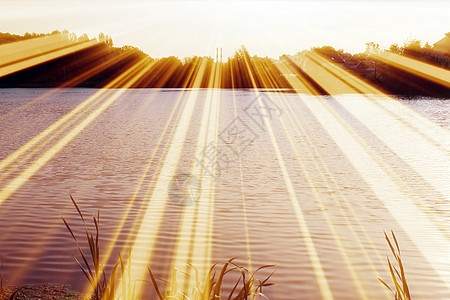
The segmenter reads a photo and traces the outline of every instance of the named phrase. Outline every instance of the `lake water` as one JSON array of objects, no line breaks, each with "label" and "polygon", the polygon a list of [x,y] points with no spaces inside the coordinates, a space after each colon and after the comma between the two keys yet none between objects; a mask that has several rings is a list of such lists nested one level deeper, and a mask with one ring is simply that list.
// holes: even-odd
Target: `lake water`
[{"label": "lake water", "polygon": [[[0,95],[0,249],[4,261],[3,276],[8,284],[52,282],[70,284],[76,290],[82,290],[87,284],[72,255],[78,256],[76,245],[61,220],[62,214],[82,238],[83,226],[68,196],[73,196],[87,217],[100,210],[101,244],[105,252],[108,245],[114,246],[108,268],[116,261],[118,251],[126,252],[136,239],[144,243],[152,241],[147,261],[136,262],[150,265],[159,278],[167,278],[174,261],[185,256],[178,244],[204,249],[204,255],[188,258],[198,267],[236,257],[241,265],[254,268],[269,264],[275,265],[272,281],[277,284],[263,291],[271,299],[316,299],[321,297],[321,287],[327,286],[335,299],[389,298],[377,277],[391,283],[386,261],[390,251],[384,237],[384,231],[394,230],[399,241],[407,277],[414,299],[450,298],[450,171],[449,158],[450,101],[440,99],[395,100],[387,97],[352,95],[324,97],[246,90],[117,90],[73,89],[61,90],[39,89],[2,89]],[[151,293],[151,288],[145,286],[144,293]],[[259,278],[272,272],[262,271]],[[159,226],[149,226],[155,219]]]}]

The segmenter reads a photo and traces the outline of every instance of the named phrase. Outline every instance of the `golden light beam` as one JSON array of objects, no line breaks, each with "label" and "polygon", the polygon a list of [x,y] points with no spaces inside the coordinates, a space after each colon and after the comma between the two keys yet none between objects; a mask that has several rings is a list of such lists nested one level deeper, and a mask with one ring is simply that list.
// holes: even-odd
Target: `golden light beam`
[{"label": "golden light beam", "polygon": [[[313,177],[311,173],[318,173],[329,189],[331,189],[322,170],[318,165],[316,158],[311,152],[311,150],[315,152],[316,155],[320,155],[315,149],[312,144],[309,135],[300,122],[295,123],[293,119],[298,120],[296,115],[292,113],[291,107],[288,108],[288,101],[283,93],[278,92],[279,102],[283,109],[287,112],[290,123],[289,126],[284,118],[280,118],[280,122],[299,163],[316,201],[322,211],[328,226],[338,247],[339,252],[344,259],[347,268],[357,288],[357,290],[361,298],[366,299],[368,298],[364,288],[351,260],[347,254],[338,233],[334,227],[332,220],[328,214],[324,204],[313,180]],[[373,271],[377,274],[377,272],[372,262],[354,229],[350,221],[335,194],[332,195],[332,196],[343,217],[347,221],[347,225],[355,238],[359,246],[363,251]],[[300,143],[307,143],[311,146],[306,149],[316,169],[315,171],[309,171],[305,163],[302,158],[305,153],[301,154],[291,132],[292,128],[296,132],[295,136],[300,137]],[[290,84],[297,89],[298,87],[305,88],[307,87],[296,77],[291,79]],[[303,135],[302,135],[296,126],[300,126]],[[265,66],[260,66],[260,70],[265,70]],[[306,136],[306,140],[303,139],[302,136]]]},{"label": "golden light beam", "polygon": [[[327,185],[328,185],[327,181],[320,167],[318,167],[315,156],[311,156],[310,161],[313,161],[316,168],[314,171],[309,171],[307,166],[302,158],[304,157],[304,153],[300,153],[296,142],[290,132],[289,128],[293,128],[297,131],[295,136],[300,137],[300,143],[306,143],[306,141],[301,138],[302,136],[297,128],[298,124],[294,124],[292,118],[297,118],[285,105],[287,102],[283,93],[279,92],[275,94],[278,96],[278,102],[284,109],[288,113],[288,117],[291,122],[290,126],[286,123],[285,118],[280,118],[280,122],[285,133],[300,165],[302,172],[305,176],[307,182],[317,204],[322,212],[328,227],[337,245],[338,250],[343,259],[352,279],[356,286],[359,295],[361,299],[368,299],[368,296],[356,271],[354,265],[349,257],[330,217],[318,191],[315,183],[313,179],[312,172],[319,174]],[[373,271],[377,274],[376,270],[368,255],[353,228],[350,221],[346,215],[335,195],[334,196],[334,200],[340,210],[358,243],[359,247],[363,250]],[[294,78],[291,78],[290,83],[294,84],[293,87],[306,87],[297,77],[294,83]],[[256,69],[260,69],[262,74],[261,78],[270,78],[269,74],[264,74],[265,67],[257,63]],[[304,129],[302,125],[300,125],[303,133],[309,140],[309,135]],[[315,147],[309,147],[307,151],[310,154],[309,148],[313,149]]]},{"label": "golden light beam", "polygon": [[[0,163],[0,172],[6,167],[47,137],[49,135],[58,128],[64,124],[76,115],[83,112],[90,104],[98,100],[102,96],[109,91],[108,89],[115,87],[134,72],[135,72],[137,68],[142,67],[142,61],[140,64],[136,64],[120,75],[108,84],[102,89],[97,92],[68,113],[43,131],[24,145],[4,159]],[[0,205],[2,202],[0,200]]]},{"label": "golden light beam", "polygon": [[[14,166],[9,168],[0,175],[0,181],[7,177],[11,173],[17,169],[31,157],[37,153],[56,138],[63,132],[70,127],[81,118],[83,118],[85,114],[78,112],[54,129],[45,139],[40,141],[40,144],[36,145],[25,154],[20,157],[15,159]],[[89,71],[78,76],[63,85],[69,85],[73,83],[79,82],[96,74],[112,64],[128,56],[128,54],[121,54],[118,58],[99,65]],[[83,107],[83,112],[86,112],[97,105],[100,101],[101,103],[100,96],[108,97],[102,93],[106,90],[102,90],[92,97],[99,97],[94,101],[90,101],[87,105]],[[46,97],[57,91],[53,88],[52,90],[39,98]],[[120,82],[113,82],[105,88],[113,87]],[[126,80],[126,76],[120,79],[121,81]],[[0,171],[4,166],[0,164]]]},{"label": "golden light beam", "polygon": [[[361,122],[375,135],[406,163],[426,180],[431,185],[446,198],[450,201],[450,158],[445,149],[439,148],[431,144],[413,129],[404,125],[397,119],[393,116],[388,114],[372,102],[378,100],[360,99],[342,99],[336,96],[336,100],[357,119]],[[383,126],[380,126],[380,120],[383,120]],[[428,158],[424,159],[424,152]],[[411,145],[411,141],[414,141],[414,146]]]},{"label": "golden light beam", "polygon": [[[13,179],[0,190],[0,204],[4,202],[7,199],[41,168],[54,156],[61,150],[97,117],[113,103],[116,101],[125,90],[119,90],[99,107],[74,128],[54,145],[17,176]],[[130,85],[136,81],[143,73],[142,71],[136,75],[135,75],[133,79],[129,80]],[[42,139],[53,130],[49,130],[38,135],[38,139]],[[26,148],[31,148],[36,142],[32,140],[24,146],[22,150]],[[148,62],[144,60],[136,64],[132,69],[139,67]],[[50,127],[60,122],[58,121]]]},{"label": "golden light beam", "polygon": [[[328,182],[324,179],[329,178],[336,187],[339,187],[332,173],[329,169],[322,156],[316,148],[306,128],[302,124],[297,115],[293,113],[294,111],[292,106],[288,101],[284,100],[283,102],[285,109],[289,113],[288,117],[293,125],[286,127],[296,131],[296,136],[300,136],[304,135],[306,138],[305,142],[309,145],[308,152],[311,156],[317,158],[317,160],[312,160],[318,170],[323,169],[326,171],[329,176],[327,177],[321,171],[319,174],[325,182]],[[377,248],[362,224],[358,215],[354,210],[352,205],[342,191],[342,189],[338,189],[338,193],[345,203],[352,216],[353,216],[362,232],[373,249]],[[355,231],[351,223],[341,205],[337,205],[345,217],[356,240],[367,257],[368,255],[366,250]],[[288,78],[290,83],[294,88],[298,86],[303,88],[304,84],[297,78]],[[376,252],[379,262],[384,262],[384,257],[382,257],[378,251]],[[366,259],[374,270],[376,269],[369,257]],[[338,198],[333,194],[332,196],[336,203],[340,202]],[[308,99],[302,99],[302,102],[308,101]],[[285,65],[284,67],[289,67]],[[331,186],[329,186],[330,190]]]},{"label": "golden light beam", "polygon": [[[336,187],[339,198],[333,193],[331,196],[336,204],[345,220],[346,220],[354,239],[366,258],[366,261],[369,265],[371,270],[375,273],[377,277],[380,277],[380,271],[374,264],[355,229],[353,225],[353,221],[347,215],[347,211],[349,211],[354,220],[366,239],[368,243],[375,252],[378,261],[382,266],[385,262],[385,258],[381,255],[372,239],[363,225],[358,214],[355,211],[347,196],[343,192],[336,181],[332,173],[329,169],[322,156],[316,148],[306,129],[302,126],[301,122],[295,114],[289,113],[293,126],[286,126],[288,131],[290,127],[294,129],[298,136],[303,135],[307,137],[305,141],[309,146],[307,151],[311,158],[315,158],[311,160],[318,170],[323,168],[327,173],[319,172],[319,174],[330,190],[332,190],[332,184]],[[286,100],[284,104],[288,106],[287,109],[290,111],[291,106]],[[386,296],[391,297],[387,290],[384,290]],[[317,101],[314,99],[306,99],[302,101]],[[330,178],[331,182],[329,184],[326,178]],[[345,204],[345,207],[341,204],[342,200]],[[301,154],[299,158],[304,157]],[[301,132],[298,131],[300,127]],[[293,117],[296,121],[292,120]]]},{"label": "golden light beam", "polygon": [[[199,272],[200,276],[205,276],[211,264],[213,223],[215,195],[215,181],[213,177],[208,176],[204,176],[203,179],[206,179],[207,192],[206,197],[202,197],[203,191],[198,203],[196,230],[192,255],[192,261],[194,265],[197,263],[199,264]],[[219,118],[220,109],[219,102],[220,104],[221,63],[216,63],[214,66],[214,70],[210,80],[209,92],[206,99],[210,99],[211,105],[209,116],[209,129],[207,133],[205,146],[207,147],[212,140],[217,149],[218,142]],[[214,175],[216,172],[216,163],[215,160],[212,169]],[[204,219],[204,223],[200,222]],[[190,282],[192,285],[193,281]]]},{"label": "golden light beam", "polygon": [[[68,120],[63,124],[51,132],[46,138],[46,139],[37,144],[32,148],[12,162],[13,165],[10,164],[7,170],[3,170],[0,175],[0,182],[6,178],[12,173],[18,169],[37,153],[43,149],[60,135],[74,124],[80,119],[84,118],[84,115],[80,113],[75,115],[69,120]],[[86,108],[85,106],[85,112],[93,108],[98,103],[90,103]]]},{"label": "golden light beam", "polygon": [[[105,253],[102,255],[101,270],[103,270],[105,265],[109,259],[112,252],[116,244],[117,239],[123,228],[126,220],[133,205],[142,188],[151,166],[161,146],[163,140],[169,130],[169,127],[173,120],[174,124],[178,123],[181,116],[179,114],[175,115],[179,107],[183,112],[185,104],[182,100],[184,95],[181,93],[176,102],[156,143],[145,167],[141,175],[127,206],[118,226],[110,240],[112,241],[107,247]],[[133,243],[133,239],[129,236],[121,252],[122,253],[128,252],[126,248],[128,243]],[[198,69],[192,69],[187,78],[196,78]],[[90,284],[85,292],[88,297],[92,296],[94,290]],[[136,220],[131,227],[130,233],[136,229],[138,230],[140,225],[137,220]],[[149,184],[143,198],[147,199],[151,192],[151,187]],[[155,173],[149,181],[154,183],[156,175],[160,172],[156,169]],[[141,209],[145,209],[145,205],[141,205]],[[170,141],[173,136],[173,131],[172,135],[168,138]],[[188,86],[184,86],[186,89]],[[187,80],[186,84],[188,84]]]},{"label": "golden light beam", "polygon": [[[443,261],[450,261],[450,251],[447,246],[449,241],[446,235],[435,224],[436,220],[433,220],[415,204],[411,202],[409,196],[404,193],[405,189],[413,191],[390,166],[377,154],[371,148],[324,100],[321,101],[309,101],[305,102],[316,117],[371,188],[421,252],[425,258],[450,288],[450,275],[442,266]],[[324,68],[319,65],[312,63],[310,68],[306,70],[312,78],[331,94],[335,91],[340,91],[344,88],[348,90],[351,86],[343,87],[345,83],[330,73]],[[413,192],[412,196],[417,197]]]},{"label": "golden light beam", "polygon": [[[305,243],[310,261],[312,265],[318,286],[323,299],[333,299],[333,295],[330,288],[318,254],[315,247],[311,234],[308,227],[296,193],[288,172],[273,130],[268,118],[263,118],[266,129],[274,149],[285,184],[301,232]],[[253,86],[256,87],[256,83],[252,74],[248,59],[245,59],[245,64],[249,72]],[[264,103],[262,103],[261,97],[258,97],[258,103],[260,107],[264,107]],[[258,90],[256,94],[259,94]]]},{"label": "golden light beam", "polygon": [[[396,115],[388,114],[377,105],[381,101],[365,96],[355,98],[343,97],[335,94],[334,98],[373,133],[405,162],[424,178],[438,191],[448,198],[450,198],[450,186],[448,183],[450,179],[450,165],[449,160],[448,147],[445,148],[437,146],[414,129],[419,128],[419,132],[427,132],[431,137],[435,137],[445,145],[449,143],[448,137],[450,136],[444,129],[439,130],[433,127],[431,132],[429,122],[425,121],[414,124],[414,127],[406,126],[400,121]],[[318,81],[330,94],[334,94],[334,88],[339,85],[347,85],[351,90],[352,88],[346,81],[351,79],[360,87],[367,89],[362,83],[357,81],[349,73],[346,77],[341,77],[329,71],[330,69],[334,70],[338,68],[331,63],[323,60],[318,61],[323,65],[322,70],[330,75],[325,83],[322,76],[313,75]],[[427,153],[432,159],[423,160],[423,153]],[[426,119],[416,114],[415,120]],[[410,140],[414,140],[414,148],[411,148]],[[383,120],[383,126],[380,126],[380,120]],[[359,92],[353,88],[353,93]],[[387,125],[390,130],[385,130]],[[389,103],[394,102],[388,99]]]},{"label": "golden light beam", "polygon": [[[346,83],[350,86],[354,87],[354,93],[362,92],[364,96],[351,100],[346,97],[340,101],[340,96],[335,96],[335,99],[345,106],[344,103],[350,104],[349,109],[357,109],[362,106],[366,107],[365,113],[370,115],[359,118],[363,124],[367,120],[374,121],[373,115],[371,114],[372,106],[378,106],[378,110],[384,109],[386,115],[400,123],[395,126],[408,126],[409,130],[421,135],[419,140],[426,144],[426,147],[434,147],[434,151],[441,151],[439,157],[445,161],[444,157],[448,156],[448,150],[450,143],[450,133],[446,130],[394,99],[385,95],[381,92],[343,69],[331,63],[324,58],[312,53],[310,55],[321,64],[323,68],[334,74],[335,78]],[[395,136],[403,136],[404,130],[399,130],[403,133],[399,133]],[[293,76],[287,79],[292,80]],[[430,176],[430,181],[434,180]],[[384,127],[377,126],[379,129]],[[329,91],[334,92],[331,88]],[[432,170],[434,167],[430,167]]]},{"label": "golden light beam", "polygon": [[0,77],[8,75],[18,71],[23,70],[42,63],[76,52],[93,46],[99,43],[95,40],[90,40],[84,42],[70,43],[63,41],[59,44],[54,47],[50,47],[50,50],[42,52],[38,50],[39,53],[34,55],[28,56],[18,60],[14,61],[10,61],[8,56],[0,66]]},{"label": "golden light beam", "polygon": [[0,45],[0,66],[9,65],[15,62],[27,59],[31,57],[40,56],[44,52],[51,51],[58,48],[67,46],[75,44],[75,42],[65,38],[60,34],[51,35],[25,40]]},{"label": "golden light beam", "polygon": [[[135,288],[136,294],[139,295],[143,284],[142,280],[147,272],[147,265],[151,258],[169,195],[168,194],[169,184],[175,174],[176,170],[182,151],[197,101],[199,94],[199,90],[193,90],[188,92],[185,106],[178,123],[168,151],[163,163],[154,188],[148,204],[131,249],[131,254],[127,260],[126,264],[131,270],[131,274],[123,274],[117,287],[117,294],[120,295],[125,291],[122,291],[122,283],[127,281],[130,275],[132,282],[136,283]],[[194,88],[200,86],[206,67],[206,61],[202,61],[202,64],[193,84]]]},{"label": "golden light beam", "polygon": [[[448,155],[448,147],[440,145],[439,141],[448,145],[448,141],[444,137],[449,135],[443,128],[437,128],[437,125],[431,126],[424,120],[423,124],[419,122],[413,126],[406,121],[406,127],[401,121],[401,117],[387,113],[380,109],[381,105],[375,105],[380,102],[380,98],[374,98],[369,95],[363,95],[358,100],[354,99],[356,107],[348,107],[349,111],[363,107],[364,109],[355,115],[356,118],[360,114],[366,114],[365,118],[358,117],[363,124],[367,122],[371,123],[375,122],[372,111],[379,111],[380,116],[376,120],[384,119],[388,122],[394,122],[389,127],[393,130],[399,130],[395,137],[391,137],[391,141],[386,139],[390,137],[386,131],[378,137],[385,143],[394,143],[393,152],[397,149],[396,154],[406,163],[420,175],[431,185],[446,198],[449,198],[448,186],[446,184],[449,178]],[[327,85],[328,82],[321,81],[325,71],[329,72],[339,84],[345,84],[354,89],[354,94],[360,91],[354,88],[354,85],[368,89],[362,82],[350,74],[341,77],[339,73],[346,72],[323,58],[311,53],[309,56],[313,58],[323,68],[322,73],[314,73],[315,68],[309,68],[310,75],[314,77],[329,93],[333,94],[335,85]],[[420,197],[415,190],[402,179],[402,175],[398,175],[390,166],[385,164],[383,158],[374,153],[372,154],[377,156],[379,161],[391,175],[401,185],[402,189],[408,192],[419,203],[423,203],[426,198]],[[409,132],[409,135],[415,136],[419,147],[424,148],[422,151],[414,151],[409,142],[401,142],[405,137],[405,132]],[[429,167],[421,166],[419,162],[423,162],[422,157],[423,153],[433,153],[438,162],[437,164],[432,160],[427,160],[425,165]],[[335,95],[334,98],[344,106],[351,100],[346,97]],[[372,126],[375,134],[385,127],[381,126],[377,123]],[[444,172],[437,175],[436,168]],[[432,216],[433,212],[427,209],[427,214]],[[431,222],[437,222],[438,218],[431,218]],[[443,228],[441,224],[436,224],[439,228]],[[416,113],[418,119],[423,118]],[[449,233],[441,231],[445,236]],[[386,103],[392,103],[396,100],[391,99],[393,100]],[[353,85],[347,83],[351,80]],[[406,143],[409,145],[402,147]],[[366,147],[370,150],[370,146]]]},{"label": "golden light beam", "polygon": [[[240,185],[240,189],[242,201],[243,220],[244,224],[244,231],[246,243],[247,261],[248,265],[248,269],[251,273],[253,269],[252,264],[252,257],[250,245],[250,241],[248,221],[246,198],[243,169],[242,164],[242,156],[238,154],[239,169]],[[233,96],[234,116],[237,120],[237,111],[236,96],[234,88],[233,90]],[[237,152],[241,154],[241,147],[239,142],[237,148]],[[239,129],[237,131],[237,140],[240,140]]]},{"label": "golden light beam", "polygon": [[[219,65],[215,64],[209,79],[209,85],[203,108],[196,148],[191,174],[200,180],[201,187],[201,193],[199,199],[191,206],[187,206],[183,208],[183,214],[180,223],[176,246],[170,274],[177,274],[173,270],[183,270],[185,273],[190,274],[191,267],[186,263],[191,262],[197,269],[199,277],[203,279],[207,272],[211,261],[211,246],[213,219],[213,212],[215,192],[215,162],[207,162],[208,170],[203,170],[203,165],[208,154],[207,149],[217,149],[218,118],[219,108],[218,104],[219,100],[219,94],[216,88],[219,87]],[[173,278],[169,278],[170,281],[177,280],[184,291],[189,292],[196,286],[195,278],[183,276],[179,279]],[[200,159],[201,163],[198,163],[196,159]],[[211,174],[205,174],[206,171]]]},{"label": "golden light beam", "polygon": [[304,101],[325,129],[373,191],[413,242],[422,253],[425,258],[448,286],[450,287],[450,274],[446,271],[442,264],[450,261],[450,250],[448,246],[449,241],[447,237],[441,233],[429,216],[412,202],[409,195],[405,195],[402,185],[398,183],[399,177],[392,177],[393,173],[388,170],[389,166],[378,157],[373,154],[365,143],[355,136],[355,134],[344,121],[334,113],[331,112],[324,100],[320,101]]},{"label": "golden light beam", "polygon": [[[75,123],[75,122],[81,118],[84,118],[84,113],[78,113],[71,119],[59,127],[48,136],[39,144],[29,150],[26,154],[22,156],[14,162],[14,166],[7,169],[1,172],[0,179],[1,180],[16,169],[31,157],[34,155],[55,139],[60,134]],[[85,73],[80,74],[80,75],[73,79],[75,80],[82,80],[87,76],[91,76],[102,70],[111,64],[113,62],[109,61],[97,66],[88,72],[86,72],[90,74],[85,75]],[[37,101],[40,99],[51,96],[55,94],[57,95],[64,92],[57,89],[54,89],[32,101],[33,102]],[[98,101],[94,101],[84,108],[84,111],[87,113],[90,109],[96,105]],[[111,61],[117,62],[129,55],[130,54],[124,54]],[[8,239],[8,235],[5,231],[1,238],[3,240]],[[28,210],[33,209],[31,206],[30,208],[24,210]],[[25,107],[28,105],[24,105]]]},{"label": "golden light beam", "polygon": [[[53,235],[60,230],[60,224],[61,220],[54,219],[49,226],[50,230],[46,231],[42,238],[36,240],[36,244],[33,248],[33,254],[29,256],[30,258],[30,262],[25,266],[21,267],[20,270],[16,270],[14,276],[10,278],[10,282],[14,283],[18,279],[30,269],[33,267],[33,263],[31,261],[31,258],[36,258],[40,256],[43,252],[48,250],[47,246],[47,242],[50,241]],[[154,94],[152,98],[148,99],[140,110],[136,112],[131,118],[137,120],[144,114],[149,106],[153,105],[153,101],[157,94]],[[23,215],[29,215],[25,212],[28,210],[34,210],[38,209],[39,204],[34,206],[32,204],[23,211]],[[3,231],[0,237],[0,245],[2,242],[2,240],[7,240],[10,234],[6,235]],[[103,258],[103,250],[102,253],[102,261],[100,264],[100,274],[103,270],[103,267],[106,262]],[[131,121],[127,126],[129,130],[133,124]],[[115,237],[108,237],[108,239],[115,241]],[[64,216],[66,212],[63,211],[59,213]],[[132,100],[131,98],[126,100]]]},{"label": "golden light beam", "polygon": [[[312,192],[315,200],[323,214],[327,225],[333,238],[336,243],[339,252],[343,259],[347,269],[349,272],[353,282],[355,285],[360,298],[363,299],[368,299],[367,295],[359,277],[349,257],[346,252],[343,244],[336,229],[335,228],[332,221],[330,217],[326,212],[326,208],[317,189],[310,173],[308,170],[306,165],[302,158],[304,157],[304,153],[300,153],[297,148],[296,144],[288,130],[288,128],[284,121],[285,120],[281,120],[282,127],[285,132],[291,146],[294,151],[296,158],[299,163],[308,184],[309,188]],[[323,178],[324,177],[319,168],[317,170]],[[347,222],[349,222],[347,217]]]},{"label": "golden light beam", "polygon": [[384,62],[401,69],[422,77],[429,80],[440,84],[446,86],[444,87],[450,88],[450,71],[445,69],[441,68],[410,58],[390,52],[384,52],[375,55],[376,58]]},{"label": "golden light beam", "polygon": [[[365,95],[364,100],[374,100],[372,101],[368,101],[380,107],[383,107],[389,111],[394,118],[400,120],[411,128],[419,132],[428,140],[442,149],[450,149],[450,133],[445,129],[433,122],[427,118],[422,116],[412,109],[397,100],[390,97],[379,90],[340,67],[331,63],[319,55],[314,53],[310,53],[310,56],[319,62],[322,66],[333,74],[338,78],[345,81],[348,85],[353,87],[356,93],[360,93]],[[378,97],[373,97],[371,95],[383,97],[381,102]]]},{"label": "golden light beam", "polygon": [[[200,67],[202,66],[201,60],[198,60],[199,64],[194,68],[190,72],[188,77],[194,79],[198,76]],[[152,191],[153,187],[152,185],[148,185],[146,189],[145,193],[143,197],[145,199],[151,196]],[[147,174],[148,174],[149,168],[154,158],[153,154],[149,161],[147,167],[142,176],[141,180],[144,180]],[[177,100],[177,103],[183,102],[180,111],[184,111],[185,101],[180,101],[184,98],[185,94],[181,93]],[[151,177],[150,182],[155,182],[156,174],[158,174],[161,167],[162,167],[162,163],[157,167],[160,169],[155,170],[155,174]],[[184,88],[192,88],[192,82],[188,79],[183,87]],[[140,226],[140,224],[138,220],[132,224],[132,231]],[[181,117],[179,113],[174,121],[174,124],[178,124],[180,117]],[[138,193],[142,185],[142,183],[136,187],[135,193]],[[172,130],[170,137],[167,139],[172,140],[174,132]],[[140,209],[145,209],[146,205],[143,203]],[[162,156],[164,156],[167,154],[168,150],[166,150]],[[132,199],[138,195],[133,194]],[[132,242],[132,238],[127,241]],[[161,141],[163,137],[160,137]],[[155,149],[155,155],[157,149]],[[169,123],[166,124],[169,126]]]},{"label": "golden light beam", "polygon": [[[32,100],[1,116],[0,117],[0,121],[7,118],[21,110],[22,110],[44,99],[47,99],[55,95],[59,95],[64,92],[63,88],[75,86],[84,81],[108,68],[108,67],[117,63],[130,56],[131,52],[122,53],[112,59],[109,60],[96,65],[88,70],[65,82],[60,85],[56,88],[51,89],[50,91]],[[106,54],[106,51],[99,54],[99,55]]]}]

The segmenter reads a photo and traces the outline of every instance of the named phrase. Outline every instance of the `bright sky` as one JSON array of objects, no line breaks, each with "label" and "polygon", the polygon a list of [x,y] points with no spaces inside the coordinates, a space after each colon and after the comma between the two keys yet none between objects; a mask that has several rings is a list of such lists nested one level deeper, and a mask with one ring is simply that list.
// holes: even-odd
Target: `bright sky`
[{"label": "bright sky", "polygon": [[263,56],[276,57],[282,54],[292,54],[314,46],[329,45],[352,52],[359,52],[364,50],[366,42],[374,41],[386,49],[392,43],[403,44],[407,39],[415,38],[431,44],[442,38],[446,32],[450,32],[450,1],[386,1],[357,0],[349,1],[304,0],[292,1],[259,1],[255,0],[233,1],[173,1],[112,1],[100,0],[8,1],[0,0],[0,31],[21,34],[28,32],[48,32],[66,29],[77,34],[87,33],[91,38],[102,32],[111,35],[116,46],[121,46],[127,44],[136,46],[153,57],[160,57],[172,55],[182,57],[196,55],[215,56],[215,47],[223,47],[224,58],[233,54],[234,50],[244,43],[252,54]]}]

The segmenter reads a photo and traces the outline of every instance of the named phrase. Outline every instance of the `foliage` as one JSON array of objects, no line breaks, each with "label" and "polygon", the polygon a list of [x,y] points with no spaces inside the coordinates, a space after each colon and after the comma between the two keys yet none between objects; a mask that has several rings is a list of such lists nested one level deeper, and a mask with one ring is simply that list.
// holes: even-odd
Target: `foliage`
[{"label": "foliage", "polygon": [[400,249],[395,235],[393,231],[391,231],[392,237],[392,242],[385,232],[385,237],[397,264],[398,264],[398,267],[393,266],[388,257],[387,260],[391,277],[394,286],[395,287],[391,289],[388,284],[384,281],[382,279],[378,278],[380,282],[390,290],[393,295],[395,300],[411,300],[410,292],[406,278],[402,261],[401,256]]},{"label": "foliage", "polygon": [[[147,268],[151,282],[158,298],[162,300],[176,299],[209,300],[225,299],[244,300],[262,298],[268,299],[263,293],[263,289],[274,284],[269,281],[275,271],[271,273],[262,280],[258,280],[255,275],[263,269],[275,267],[271,265],[266,265],[258,268],[253,272],[235,263],[233,258],[225,262],[217,273],[218,264],[214,264],[203,278],[199,278],[199,273],[195,266],[189,264],[194,274],[183,274],[195,280],[195,286],[189,291],[185,291],[177,282],[177,271],[175,268],[165,293],[161,291],[158,280],[149,267]],[[82,211],[72,196],[69,196],[83,224],[86,241],[90,252],[83,251],[79,241],[72,228],[63,216],[60,216],[76,244],[81,257],[81,261],[75,257],[77,263],[85,277],[89,282],[93,291],[92,300],[138,299],[131,278],[131,262],[125,264],[122,256],[119,252],[119,260],[114,266],[109,277],[100,264],[100,243],[99,239],[100,227],[100,212],[93,216],[94,231],[89,230]],[[223,284],[233,272],[239,275],[232,289],[225,296]],[[121,285],[122,294],[116,294],[118,278],[122,278]],[[131,257],[130,251],[127,257]]]}]

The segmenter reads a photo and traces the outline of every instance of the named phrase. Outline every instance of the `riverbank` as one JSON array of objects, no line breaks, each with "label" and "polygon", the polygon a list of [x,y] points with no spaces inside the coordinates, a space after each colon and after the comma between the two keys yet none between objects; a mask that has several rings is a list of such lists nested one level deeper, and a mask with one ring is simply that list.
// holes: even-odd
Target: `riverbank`
[{"label": "riverbank", "polygon": [[6,287],[2,290],[0,290],[0,300],[21,300],[28,299],[53,300],[80,300],[85,299],[82,295],[76,292],[72,291],[70,287],[65,285],[46,283],[48,284],[25,285],[21,287],[16,287],[12,286]]}]

